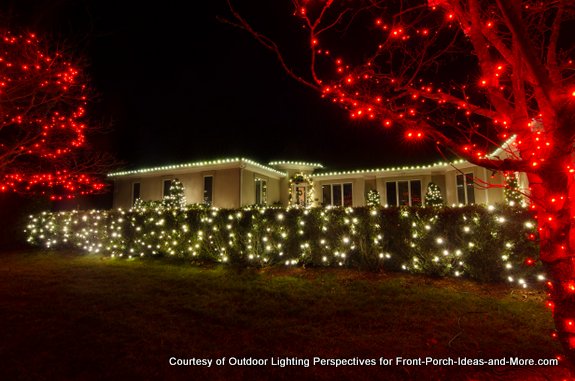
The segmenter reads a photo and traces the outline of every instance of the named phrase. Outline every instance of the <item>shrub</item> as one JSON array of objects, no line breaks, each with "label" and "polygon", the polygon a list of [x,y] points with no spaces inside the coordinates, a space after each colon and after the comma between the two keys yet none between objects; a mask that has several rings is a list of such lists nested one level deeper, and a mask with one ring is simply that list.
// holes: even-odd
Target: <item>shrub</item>
[{"label": "shrub", "polygon": [[541,265],[537,263],[536,224],[526,209],[502,205],[495,207],[477,206],[431,208],[411,207],[389,208],[378,207],[352,208],[254,208],[230,210],[193,205],[183,208],[167,208],[160,203],[148,203],[126,210],[43,213],[31,216],[27,229],[29,243],[53,248],[73,246],[89,252],[121,257],[173,256],[194,262],[210,262],[225,263],[243,267],[254,266],[293,265],[323,267],[347,267],[371,270],[406,271],[434,276],[462,276],[484,282],[507,281],[524,285],[535,279],[543,280]]}]

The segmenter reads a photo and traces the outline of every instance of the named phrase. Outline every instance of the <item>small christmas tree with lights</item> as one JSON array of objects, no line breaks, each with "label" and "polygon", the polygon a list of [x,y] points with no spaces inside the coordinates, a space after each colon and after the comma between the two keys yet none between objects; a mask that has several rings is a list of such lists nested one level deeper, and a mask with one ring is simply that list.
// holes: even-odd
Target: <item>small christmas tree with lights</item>
[{"label": "small christmas tree with lights", "polygon": [[163,206],[169,209],[178,209],[183,210],[186,206],[186,201],[184,191],[184,187],[182,183],[179,179],[175,178],[171,180],[170,187],[168,193],[164,197],[162,201]]},{"label": "small christmas tree with lights", "polygon": [[506,203],[511,206],[517,205],[521,205],[524,203],[523,196],[519,190],[519,186],[517,177],[514,173],[510,173],[505,175],[505,187],[504,192]]},{"label": "small christmas tree with lights", "polygon": [[438,185],[432,182],[430,182],[427,187],[426,193],[425,196],[425,206],[441,206],[444,204],[442,195],[440,189]]},{"label": "small christmas tree with lights", "polygon": [[380,195],[378,191],[376,190],[370,189],[367,194],[366,201],[368,207],[375,207],[380,206]]}]

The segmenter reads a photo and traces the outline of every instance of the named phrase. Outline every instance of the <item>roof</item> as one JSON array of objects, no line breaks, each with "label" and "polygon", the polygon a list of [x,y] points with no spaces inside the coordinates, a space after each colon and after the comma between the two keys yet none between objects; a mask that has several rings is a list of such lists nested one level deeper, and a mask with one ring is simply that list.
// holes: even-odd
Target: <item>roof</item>
[{"label": "roof", "polygon": [[272,172],[277,175],[286,176],[286,173],[277,170],[268,166],[263,165],[250,159],[237,157],[235,158],[226,158],[213,160],[193,162],[153,167],[122,171],[114,172],[108,174],[107,177],[119,177],[139,175],[150,174],[173,171],[174,170],[182,170],[201,167],[212,166],[221,166],[233,164],[237,164],[238,166],[245,165],[249,165],[261,169]]}]

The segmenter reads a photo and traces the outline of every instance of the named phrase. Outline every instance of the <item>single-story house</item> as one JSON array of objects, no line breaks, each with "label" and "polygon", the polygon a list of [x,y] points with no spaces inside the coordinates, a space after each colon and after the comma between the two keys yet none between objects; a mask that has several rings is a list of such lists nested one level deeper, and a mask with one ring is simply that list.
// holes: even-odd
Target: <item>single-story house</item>
[{"label": "single-story house", "polygon": [[[504,201],[503,176],[463,160],[450,163],[441,163],[419,166],[341,171],[326,171],[321,164],[289,161],[275,161],[265,165],[246,158],[229,158],[217,160],[204,161],[110,173],[109,177],[114,183],[113,207],[118,208],[130,208],[137,199],[148,200],[160,200],[168,192],[172,178],[177,178],[183,183],[187,203],[205,203],[221,208],[236,208],[254,204],[287,206],[294,204],[308,206],[328,205],[357,207],[366,205],[366,198],[369,191],[374,190],[378,192],[381,204],[391,206],[422,204],[428,184],[432,182],[438,185],[446,204],[451,205],[480,203],[491,204]],[[520,186],[525,186],[525,182],[520,175]]]}]

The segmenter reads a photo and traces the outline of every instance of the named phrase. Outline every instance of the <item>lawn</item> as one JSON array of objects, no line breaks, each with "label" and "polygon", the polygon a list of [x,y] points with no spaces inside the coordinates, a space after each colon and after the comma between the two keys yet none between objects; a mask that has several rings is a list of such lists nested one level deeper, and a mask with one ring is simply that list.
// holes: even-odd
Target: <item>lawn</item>
[{"label": "lawn", "polygon": [[[395,274],[375,274],[346,270],[297,269],[241,270],[220,267],[201,268],[155,261],[128,261],[81,255],[73,252],[13,252],[0,254],[0,379],[5,380],[266,380],[317,379],[446,380],[471,380],[560,379],[569,375],[563,365],[550,367],[505,366],[423,366],[395,365],[396,358],[442,358],[495,359],[513,357],[539,359],[554,358],[561,350],[549,335],[553,327],[550,312],[544,307],[542,291],[511,289],[506,286],[483,285],[459,280],[443,280]],[[313,365],[314,357],[325,359],[374,359],[377,365]],[[181,359],[209,359],[212,366],[170,366],[171,357]],[[268,366],[230,365],[230,358],[265,359]],[[381,357],[392,360],[392,366],[379,366]],[[302,365],[279,366],[287,358]],[[226,356],[226,366],[216,366],[215,360]]]}]

